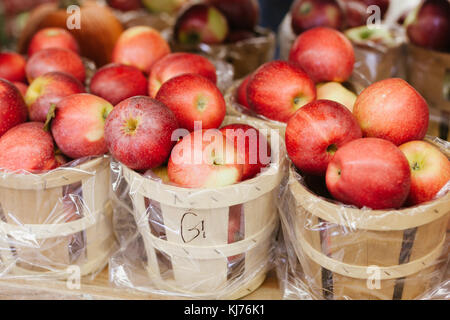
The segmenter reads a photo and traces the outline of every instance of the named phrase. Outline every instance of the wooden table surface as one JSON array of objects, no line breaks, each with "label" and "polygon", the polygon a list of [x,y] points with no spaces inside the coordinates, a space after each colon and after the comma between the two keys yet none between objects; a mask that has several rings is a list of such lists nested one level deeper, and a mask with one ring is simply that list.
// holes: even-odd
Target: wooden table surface
[{"label": "wooden table surface", "polygon": [[[108,271],[106,267],[94,280],[83,280],[79,290],[69,289],[64,281],[23,280],[0,280],[0,300],[23,300],[27,299],[46,300],[76,300],[80,299],[97,300],[139,300],[158,299],[162,300],[171,299],[177,299],[176,297],[153,294],[146,293],[129,289],[118,288],[109,283],[108,278]],[[270,272],[261,287],[252,293],[242,299],[244,300],[277,300],[281,299],[281,293],[274,272]]]}]

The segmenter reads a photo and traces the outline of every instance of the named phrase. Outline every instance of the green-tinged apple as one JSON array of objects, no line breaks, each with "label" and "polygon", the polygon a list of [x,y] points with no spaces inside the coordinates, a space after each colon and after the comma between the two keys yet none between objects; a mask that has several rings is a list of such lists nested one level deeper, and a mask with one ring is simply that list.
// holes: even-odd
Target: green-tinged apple
[{"label": "green-tinged apple", "polygon": [[411,184],[411,175],[408,160],[396,145],[386,140],[377,138],[361,138],[347,143],[337,151],[329,164],[326,174],[326,180],[327,188],[335,199],[345,204],[353,205],[360,208],[365,207],[373,209],[397,209],[404,205],[409,193]]},{"label": "green-tinged apple", "polygon": [[24,171],[32,173],[40,173],[44,171],[53,169],[59,166],[55,158],[54,143],[51,134],[44,130],[44,123],[36,122],[27,122],[16,126],[0,137],[0,169],[8,171]]},{"label": "green-tinged apple", "polygon": [[234,184],[240,182],[242,178],[243,168],[243,161],[233,142],[225,137],[218,129],[210,129],[208,130],[197,130],[186,136],[177,143],[173,149],[168,164],[168,174],[171,181],[181,187],[190,188],[211,188],[222,187]]},{"label": "green-tinged apple", "polygon": [[315,84],[305,72],[296,65],[285,61],[272,61],[263,65],[254,72],[248,84],[247,91],[247,99],[252,110],[261,115],[269,119],[283,122],[287,122],[292,115],[299,109],[306,104],[316,99],[316,91]]},{"label": "green-tinged apple", "polygon": [[176,116],[179,126],[190,131],[196,130],[195,126],[196,122],[200,122],[203,129],[219,128],[224,119],[226,112],[226,104],[222,94],[215,84],[203,76],[196,74],[183,74],[167,81],[162,85],[157,94],[156,99],[166,105]]},{"label": "green-tinged apple", "polygon": [[446,156],[436,147],[429,143],[424,141],[411,141],[399,146],[400,150],[404,153],[409,163],[411,171],[411,188],[407,202],[408,205],[415,205],[432,200],[435,198],[438,193],[450,180],[450,162]]},{"label": "green-tinged apple", "polygon": [[108,151],[104,136],[104,129],[106,118],[113,108],[112,104],[101,98],[88,93],[72,94],[64,98],[56,105],[55,114],[54,118],[51,122],[51,131],[57,145],[63,154],[73,159],[91,156],[96,156],[104,154]]},{"label": "green-tinged apple", "polygon": [[287,124],[285,135],[287,152],[290,158],[297,168],[303,173],[313,175],[324,176],[327,170],[328,164],[339,149],[350,141],[361,138],[362,134],[361,130],[356,120],[350,111],[346,107],[339,103],[328,100],[316,100],[306,105],[297,111],[290,119]]},{"label": "green-tinged apple", "polygon": [[410,85],[402,79],[393,78],[379,81],[364,89],[358,97],[354,106],[353,113],[361,126],[364,137],[374,137],[386,139],[398,145],[414,140],[422,140],[425,136],[428,129],[429,117],[429,112],[427,103],[423,97]]},{"label": "green-tinged apple", "polygon": [[322,83],[317,85],[317,100],[331,100],[339,103],[347,107],[351,111],[353,111],[353,107],[357,99],[357,95],[345,87],[341,83],[335,82],[329,82],[327,83]]},{"label": "green-tinged apple", "polygon": [[181,14],[178,18],[175,26],[174,33],[175,39],[182,44],[192,44],[192,45],[201,43],[212,44],[222,43],[227,37],[229,30],[227,21],[223,14],[214,7],[209,5],[200,3],[190,7]]},{"label": "green-tinged apple", "polygon": [[105,136],[108,149],[113,156],[119,161],[130,168],[135,170],[144,171],[158,167],[166,162],[176,141],[171,138],[178,126],[176,118],[172,111],[162,103],[149,97],[139,96],[126,99],[117,105],[108,117],[105,126]]},{"label": "green-tinged apple", "polygon": [[148,9],[153,12],[160,13],[164,12],[169,13],[173,13],[180,9],[182,6],[188,3],[193,0],[142,0],[143,5]]},{"label": "green-tinged apple", "polygon": [[139,69],[148,75],[154,63],[166,55],[171,51],[168,43],[161,35],[158,31],[150,27],[144,26],[136,26],[128,29],[122,33],[115,45],[112,55],[112,62],[133,66]]},{"label": "green-tinged apple", "polygon": [[149,93],[151,97],[155,97],[162,84],[175,77],[187,73],[198,74],[205,77],[216,84],[217,80],[216,69],[214,65],[206,58],[196,54],[179,52],[181,53],[175,53],[169,54],[155,63],[151,70],[149,78]]},{"label": "green-tinged apple", "polygon": [[86,88],[75,78],[69,74],[58,72],[50,72],[36,78],[29,86],[25,95],[25,101],[29,109],[29,116],[31,121],[44,122],[46,121],[48,112],[52,104],[56,104],[63,98],[73,94],[84,93]]},{"label": "green-tinged apple", "polygon": [[259,17],[259,10],[260,12],[259,4],[257,0],[208,0],[207,2],[211,5],[218,9],[226,18],[231,29],[236,30],[248,30],[252,31],[258,23]]}]

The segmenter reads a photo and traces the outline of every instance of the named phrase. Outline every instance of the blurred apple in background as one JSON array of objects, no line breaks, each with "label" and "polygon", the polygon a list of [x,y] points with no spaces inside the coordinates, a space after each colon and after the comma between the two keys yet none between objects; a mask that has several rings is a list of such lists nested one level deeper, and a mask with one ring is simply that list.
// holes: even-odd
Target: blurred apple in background
[{"label": "blurred apple in background", "polygon": [[345,87],[341,83],[335,82],[328,82],[326,83],[322,83],[317,85],[317,100],[331,100],[340,103],[345,106],[351,111],[353,111],[353,107],[357,99],[357,95]]},{"label": "blurred apple in background", "polygon": [[149,10],[153,12],[159,13],[164,12],[171,13],[175,12],[181,8],[184,5],[192,1],[193,0],[142,0],[143,5]]},{"label": "blurred apple in background", "polygon": [[154,63],[166,55],[170,53],[170,48],[168,44],[158,31],[150,27],[144,26],[138,26],[127,29],[123,32],[116,43],[112,55],[112,62],[133,66],[139,69],[148,75]]},{"label": "blurred apple in background", "polygon": [[315,27],[327,27],[340,30],[343,29],[345,21],[343,11],[336,0],[296,0],[293,4],[290,11],[292,19],[291,25],[294,32],[297,35],[305,31]]},{"label": "blurred apple in background", "polygon": [[407,33],[409,38],[412,43],[418,46],[440,51],[450,51],[450,2],[447,0],[426,0],[422,5],[418,11],[414,12],[412,17],[408,17],[406,22],[407,26]]},{"label": "blurred apple in background", "polygon": [[33,173],[39,173],[46,170],[50,170],[55,168],[59,165],[55,158],[54,143],[51,134],[44,130],[44,123],[36,122],[30,122],[19,124],[0,137],[0,168],[10,171],[23,170]]},{"label": "blurred apple in background", "polygon": [[168,173],[170,180],[181,187],[190,188],[206,188],[221,187],[231,185],[241,181],[243,170],[243,160],[234,145],[233,141],[229,140],[219,130],[211,129],[209,130],[202,130],[195,131],[185,137],[176,144],[172,151],[168,165]]},{"label": "blurred apple in background", "polygon": [[381,19],[383,19],[385,15],[388,10],[390,4],[390,0],[342,0],[342,4],[345,11],[347,24],[349,28],[359,26],[366,25],[369,17],[374,14],[374,11],[368,11],[369,6],[375,5],[380,8]]},{"label": "blurred apple in background", "polygon": [[149,81],[149,92],[150,96],[155,97],[162,84],[174,77],[187,73],[198,74],[205,77],[215,84],[217,83],[216,68],[207,58],[196,54],[188,53],[172,53],[164,57],[155,63],[151,70]]},{"label": "blurred apple in background", "polygon": [[422,140],[425,136],[428,129],[429,117],[428,105],[424,98],[411,86],[405,80],[394,78],[379,81],[364,89],[358,97],[354,106],[353,113],[361,126],[364,137],[373,137],[386,139],[397,145],[400,145],[412,140]]},{"label": "blurred apple in background", "polygon": [[167,81],[162,85],[157,94],[156,99],[169,107],[176,116],[179,126],[190,131],[194,131],[196,121],[201,122],[202,129],[207,129],[218,128],[223,121],[226,113],[226,103],[220,91],[213,82],[202,76],[195,74],[183,74]]},{"label": "blurred apple in background", "polygon": [[326,172],[326,180],[327,188],[335,199],[346,204],[354,205],[358,207],[366,207],[374,209],[385,209],[398,208],[402,207],[409,194],[411,183],[411,175],[408,161],[403,153],[392,143],[384,139],[372,138],[362,138],[350,142],[338,149],[331,161]]},{"label": "blurred apple in background", "polygon": [[106,118],[113,108],[111,104],[105,100],[91,94],[82,93],[68,96],[64,98],[56,105],[55,116],[51,123],[51,131],[58,147],[63,154],[73,159],[91,156],[96,156],[104,154],[108,151],[104,136],[104,128]]},{"label": "blurred apple in background", "polygon": [[326,172],[328,164],[335,154],[342,146],[351,141],[362,137],[362,132],[356,120],[350,111],[344,106],[336,102],[328,100],[317,100],[300,108],[290,119],[287,124],[285,136],[286,140],[286,148],[290,158],[297,168],[303,173],[314,175],[324,176]]},{"label": "blurred apple in background", "polygon": [[85,67],[80,57],[75,53],[67,49],[55,48],[50,48],[36,52],[28,61],[26,67],[26,73],[29,83],[38,77],[49,72],[56,72],[56,71],[70,74],[84,84],[85,78]]},{"label": "blurred apple in background", "polygon": [[58,72],[49,72],[35,79],[28,88],[25,97],[25,101],[28,106],[30,119],[31,121],[44,122],[46,121],[49,110],[52,104],[56,104],[63,98],[70,95],[85,92],[84,86],[75,78],[69,74]]},{"label": "blurred apple in background", "polygon": [[17,125],[26,121],[28,116],[28,112],[27,107],[21,94],[19,90],[10,82],[4,79],[0,79],[0,137],[6,132],[13,127]]},{"label": "blurred apple in background", "polygon": [[105,126],[105,139],[110,153],[119,161],[130,168],[142,171],[158,167],[165,163],[169,156],[175,141],[172,141],[172,134],[174,130],[178,129],[178,124],[175,116],[171,110],[162,103],[149,97],[138,96],[127,99],[116,105],[108,117]]},{"label": "blurred apple in background", "polygon": [[229,30],[227,21],[224,15],[214,7],[206,4],[198,4],[190,7],[183,12],[178,18],[174,30],[174,34],[177,41],[182,44],[190,44],[192,45],[201,43],[212,44],[222,43],[227,37]]},{"label": "blurred apple in background", "polygon": [[409,163],[411,171],[411,189],[407,201],[408,205],[415,205],[432,200],[437,194],[450,180],[450,162],[446,156],[437,148],[428,142],[422,141],[412,141],[399,146],[400,150],[404,153]]},{"label": "blurred apple in background", "polygon": [[17,88],[20,92],[22,94],[23,98],[25,98],[26,92],[28,88],[28,85],[22,82],[13,82],[13,83]]},{"label": "blurred apple in background", "polygon": [[60,48],[70,50],[78,54],[79,54],[80,50],[78,44],[76,40],[69,32],[64,29],[60,28],[45,28],[38,31],[32,38],[28,47],[28,56],[30,57],[37,52],[44,49],[53,48]]},{"label": "blurred apple in background", "polygon": [[107,4],[111,7],[118,10],[123,11],[130,11],[137,10],[143,7],[142,2],[141,0],[106,0]]},{"label": "blurred apple in background", "polygon": [[148,81],[142,72],[138,69],[134,67],[115,63],[111,63],[97,70],[90,82],[90,92],[108,101],[113,105],[115,105],[128,98],[141,95],[147,95]]},{"label": "blurred apple in background", "polygon": [[249,82],[247,90],[247,98],[252,110],[266,118],[283,122],[287,122],[292,115],[300,108],[306,104],[316,99],[316,89],[313,82],[304,71],[295,65],[285,61],[272,61],[265,64],[255,71]]},{"label": "blurred apple in background", "polygon": [[16,53],[12,52],[2,52],[0,55],[0,78],[2,78],[12,82],[23,82],[26,80],[26,76],[25,71],[26,61],[24,57]]},{"label": "blurred apple in background", "polygon": [[257,0],[208,0],[207,2],[217,8],[226,18],[228,22],[230,29],[237,30],[248,30],[252,31],[258,23],[259,19],[259,10],[260,12],[259,4]]},{"label": "blurred apple in background", "polygon": [[337,82],[344,82],[350,77],[354,67],[355,59],[354,50],[350,41],[340,32],[331,28],[317,27],[304,32],[298,36],[290,51],[289,58],[289,62],[298,64],[311,78],[315,83],[332,81]]},{"label": "blurred apple in background", "polygon": [[270,163],[271,157],[271,150],[266,138],[255,128],[249,125],[243,124],[231,124],[221,128],[220,130],[225,136],[229,140],[233,141],[235,146],[245,161],[243,168],[242,180],[251,179],[261,172],[262,168],[267,167]]}]

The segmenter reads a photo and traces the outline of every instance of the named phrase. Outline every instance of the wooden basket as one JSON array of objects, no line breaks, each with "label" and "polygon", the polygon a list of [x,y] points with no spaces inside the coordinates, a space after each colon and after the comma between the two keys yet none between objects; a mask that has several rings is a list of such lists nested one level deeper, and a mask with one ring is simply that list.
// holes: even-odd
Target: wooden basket
[{"label": "wooden basket", "polygon": [[[285,166],[283,146],[278,150],[272,147],[273,164],[265,171],[256,177],[238,184],[216,189],[190,189],[171,186],[145,177],[122,165],[123,174],[130,187],[130,195],[132,199],[134,210],[133,214],[143,240],[147,257],[146,268],[151,280],[159,289],[192,297],[231,299],[236,299],[246,295],[257,289],[263,282],[272,258],[271,253],[274,235],[278,225],[278,216],[275,202],[277,188],[283,175]],[[236,210],[240,210],[244,218],[245,239],[228,244],[228,235],[229,215]],[[147,204],[149,200],[160,207],[166,239],[153,235],[150,225]],[[245,253],[244,265],[241,274],[231,282],[229,278],[229,258]],[[173,279],[164,278],[157,256],[161,253],[170,258],[173,274]],[[259,129],[268,128],[260,121],[250,123],[244,119],[227,117],[224,123],[247,123]]]},{"label": "wooden basket", "polygon": [[421,93],[428,102],[435,108],[450,112],[450,54],[444,53],[422,48],[409,44],[408,49],[407,69],[408,77],[408,82]]},{"label": "wooden basket", "polygon": [[232,43],[228,43],[216,45],[208,45],[204,44],[196,45],[184,45],[178,43],[172,39],[170,44],[174,52],[187,52],[202,53],[218,60],[223,60],[233,65],[235,74],[235,78],[241,78],[251,73],[263,64],[273,59],[275,54],[275,48],[276,44],[275,35],[271,30],[260,27],[255,28],[256,37]]},{"label": "wooden basket", "polygon": [[[296,254],[302,265],[306,280],[315,296],[331,299],[413,299],[425,292],[428,288],[441,280],[439,268],[448,258],[444,251],[447,222],[450,215],[450,193],[438,199],[419,206],[394,211],[362,210],[343,206],[317,196],[299,182],[296,170],[291,167],[287,195],[283,210],[292,221],[287,222],[293,237]],[[444,252],[445,259],[438,260]]]},{"label": "wooden basket", "polygon": [[75,264],[80,267],[80,274],[84,276],[101,270],[106,264],[115,244],[112,226],[112,210],[109,197],[110,180],[109,157],[94,158],[74,168],[60,168],[45,174],[34,175],[30,174],[8,174],[0,178],[0,276],[28,276],[66,278],[72,273],[66,269]]}]

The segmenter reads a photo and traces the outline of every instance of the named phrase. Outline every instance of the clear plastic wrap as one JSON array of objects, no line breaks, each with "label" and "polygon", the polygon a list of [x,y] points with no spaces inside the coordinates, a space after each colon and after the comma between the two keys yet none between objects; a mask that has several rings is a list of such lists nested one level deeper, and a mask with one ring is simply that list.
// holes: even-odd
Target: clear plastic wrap
[{"label": "clear plastic wrap", "polygon": [[[257,114],[253,111],[241,105],[237,100],[237,91],[240,85],[244,79],[239,79],[234,81],[232,85],[228,89],[225,94],[225,99],[227,107],[227,114],[232,116],[236,116],[245,117],[249,119],[259,119],[265,121],[268,126],[274,129],[279,130],[281,136],[284,138],[286,127],[286,123],[281,122],[269,119],[261,115]],[[353,72],[350,78],[343,85],[348,89],[358,95],[368,86],[370,85],[370,82],[366,79],[364,75],[358,72]]]},{"label": "clear plastic wrap", "polygon": [[[372,83],[382,79],[394,77],[406,78],[405,56],[406,52],[405,48],[406,38],[404,28],[395,25],[391,26],[381,25],[375,30],[378,34],[382,34],[383,44],[379,41],[367,40],[362,39],[358,41],[351,39],[355,50],[355,71],[359,72]],[[290,50],[297,36],[293,32],[291,26],[291,17],[289,12],[285,17],[279,28],[278,35],[280,50],[280,58],[284,60],[288,59]],[[361,30],[367,35],[367,27],[361,27],[365,29],[356,28],[345,31],[347,33],[352,30],[356,31]]]},{"label": "clear plastic wrap", "polygon": [[224,124],[239,123],[251,124],[270,140],[272,151],[272,162],[255,178],[226,187],[207,189],[192,189],[182,188],[165,182],[164,174],[150,171],[143,175],[129,169],[118,162],[112,161],[114,217],[114,224],[116,235],[120,243],[120,250],[110,259],[110,279],[116,286],[135,289],[150,293],[173,297],[201,299],[236,299],[246,295],[257,289],[264,281],[267,271],[273,267],[276,234],[279,226],[276,205],[276,198],[279,184],[286,171],[285,153],[282,140],[276,131],[269,130],[265,124],[259,120],[251,121],[244,118],[226,117]]},{"label": "clear plastic wrap", "polygon": [[[278,275],[285,299],[381,299],[385,300],[400,299],[447,299],[450,294],[448,262],[450,237],[447,232],[447,225],[450,215],[450,182],[440,191],[434,200],[418,206],[396,210],[380,210],[360,209],[327,199],[326,190],[322,183],[311,177],[303,177],[291,166],[289,175],[281,184],[278,204],[281,218],[284,241],[278,248]],[[436,138],[426,137],[439,148],[450,157],[450,143]]]},{"label": "clear plastic wrap", "polygon": [[117,248],[112,226],[112,208],[110,198],[110,173],[109,166],[110,160],[108,156],[81,159],[70,162],[56,169],[40,174],[35,174],[24,172],[0,172],[0,279],[22,278],[27,279],[65,279],[71,276],[87,276],[92,278],[107,265],[109,257]]},{"label": "clear plastic wrap", "polygon": [[185,45],[177,43],[171,36],[170,44],[174,52],[187,52],[202,53],[215,59],[225,61],[233,65],[235,73],[235,78],[241,78],[257,69],[258,67],[274,58],[276,46],[275,34],[271,30],[257,26],[254,31],[255,36],[251,38],[231,43],[227,43],[215,45],[200,44],[198,45]]}]

